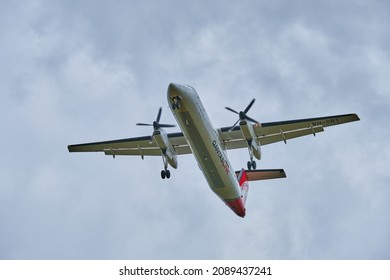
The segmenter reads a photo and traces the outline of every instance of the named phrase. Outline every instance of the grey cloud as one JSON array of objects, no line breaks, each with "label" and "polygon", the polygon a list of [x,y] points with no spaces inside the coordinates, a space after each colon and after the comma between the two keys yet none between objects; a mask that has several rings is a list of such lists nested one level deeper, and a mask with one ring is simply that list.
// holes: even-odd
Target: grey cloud
[{"label": "grey cloud", "polygon": [[[389,45],[387,12],[390,6],[384,1],[347,1],[341,2],[313,1],[230,1],[222,7],[212,3],[189,1],[152,1],[111,3],[104,1],[38,1],[30,2],[6,1],[1,4],[0,23],[0,102],[3,153],[0,162],[0,219],[2,226],[0,233],[0,259],[199,259],[388,259],[389,211],[388,171],[389,151],[387,126],[389,102]],[[328,129],[315,138],[310,137],[264,147],[260,168],[285,168],[287,179],[252,184],[248,200],[248,216],[240,220],[211,193],[192,156],[179,157],[179,170],[172,170],[172,179],[163,181],[158,177],[162,164],[161,158],[111,158],[97,154],[68,154],[66,146],[71,143],[148,135],[150,130],[133,126],[137,122],[148,122],[154,119],[158,107],[164,106],[163,121],[175,122],[166,105],[166,86],[173,81],[191,84],[197,89],[215,126],[232,125],[236,118],[224,109],[226,105],[241,110],[254,96],[257,100],[250,115],[262,121],[269,121],[355,112],[361,116],[361,122]],[[228,151],[234,166],[238,170],[247,160],[247,151]]]}]

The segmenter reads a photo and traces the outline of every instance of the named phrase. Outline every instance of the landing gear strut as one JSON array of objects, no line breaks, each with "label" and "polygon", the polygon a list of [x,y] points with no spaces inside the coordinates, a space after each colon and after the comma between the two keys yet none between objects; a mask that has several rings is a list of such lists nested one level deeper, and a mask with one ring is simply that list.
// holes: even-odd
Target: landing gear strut
[{"label": "landing gear strut", "polygon": [[251,142],[252,141],[248,142],[248,149],[250,157],[250,161],[247,162],[247,166],[248,170],[251,170],[253,167],[253,170],[255,170],[257,166],[256,167],[256,162],[257,161],[253,160],[253,153],[251,148],[252,144]]},{"label": "landing gear strut", "polygon": [[170,171],[168,169],[168,163],[165,155],[163,155],[162,159],[163,157],[164,168],[161,172],[161,178],[164,179],[166,178],[169,179],[171,174],[170,175]]}]

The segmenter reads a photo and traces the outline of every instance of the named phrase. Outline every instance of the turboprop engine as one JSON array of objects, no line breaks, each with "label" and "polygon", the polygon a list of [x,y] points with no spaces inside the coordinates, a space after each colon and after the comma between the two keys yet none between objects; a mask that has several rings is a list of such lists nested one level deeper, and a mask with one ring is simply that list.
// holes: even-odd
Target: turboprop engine
[{"label": "turboprop engine", "polygon": [[228,110],[234,113],[239,115],[239,119],[234,124],[230,130],[233,130],[239,121],[239,125],[244,138],[246,139],[249,153],[250,157],[250,161],[248,161],[247,166],[249,170],[256,169],[256,161],[253,160],[253,156],[259,160],[261,159],[261,146],[259,142],[253,129],[251,122],[256,123],[260,123],[247,115],[248,112],[253,105],[256,99],[252,99],[248,106],[242,111],[238,112],[228,107],[224,107]]},{"label": "turboprop engine", "polygon": [[161,175],[162,179],[170,178],[170,172],[168,169],[168,164],[172,166],[173,168],[177,169],[178,165],[177,154],[174,149],[168,138],[166,133],[163,128],[175,127],[177,125],[165,124],[161,124],[159,123],[161,116],[162,111],[162,107],[160,107],[158,113],[156,120],[152,124],[142,123],[138,123],[135,125],[142,126],[153,126],[153,133],[151,137],[151,141],[155,141],[160,149],[161,151],[164,165],[164,169],[161,171]]},{"label": "turboprop engine", "polygon": [[177,154],[169,140],[166,133],[163,129],[162,130],[161,128],[153,132],[153,137],[157,144],[161,150],[163,155],[171,166],[176,169],[178,168]]}]

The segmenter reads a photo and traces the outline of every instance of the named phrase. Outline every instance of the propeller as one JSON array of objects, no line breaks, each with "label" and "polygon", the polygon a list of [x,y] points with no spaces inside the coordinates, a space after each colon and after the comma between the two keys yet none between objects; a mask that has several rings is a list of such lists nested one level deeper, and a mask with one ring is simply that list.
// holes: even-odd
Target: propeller
[{"label": "propeller", "polygon": [[230,131],[234,129],[234,128],[238,123],[240,121],[248,120],[255,123],[259,123],[259,122],[252,118],[247,115],[248,111],[250,110],[253,105],[255,101],[255,98],[254,98],[245,109],[244,111],[237,112],[237,111],[228,107],[226,107],[224,108],[234,113],[239,115],[239,118],[229,130]]},{"label": "propeller", "polygon": [[155,131],[159,129],[160,128],[167,128],[174,127],[177,125],[165,124],[160,124],[159,122],[161,117],[162,111],[162,107],[160,107],[158,113],[156,120],[151,124],[145,123],[136,123],[137,126],[153,126],[154,130]]}]

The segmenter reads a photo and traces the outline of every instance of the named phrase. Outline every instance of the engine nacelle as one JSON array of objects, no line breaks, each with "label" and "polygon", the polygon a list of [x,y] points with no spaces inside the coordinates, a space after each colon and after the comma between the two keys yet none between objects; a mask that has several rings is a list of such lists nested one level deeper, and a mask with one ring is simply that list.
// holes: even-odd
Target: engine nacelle
[{"label": "engine nacelle", "polygon": [[164,154],[168,162],[173,168],[177,169],[178,165],[177,154],[175,150],[174,150],[172,146],[171,148],[167,149]]},{"label": "engine nacelle", "polygon": [[169,140],[164,130],[160,128],[154,132],[153,137],[157,144],[161,150],[163,155],[171,166],[176,169],[178,168],[177,154]]},{"label": "engine nacelle", "polygon": [[259,160],[261,159],[261,154],[262,156],[261,150],[261,146],[258,140],[257,139],[256,137],[253,141],[252,139],[251,146],[251,150],[254,156]]},{"label": "engine nacelle", "polygon": [[259,161],[261,158],[261,145],[256,136],[252,125],[246,121],[241,121],[240,124],[240,128],[244,138],[245,138],[248,144],[248,149],[250,149],[254,157],[255,156]]}]

